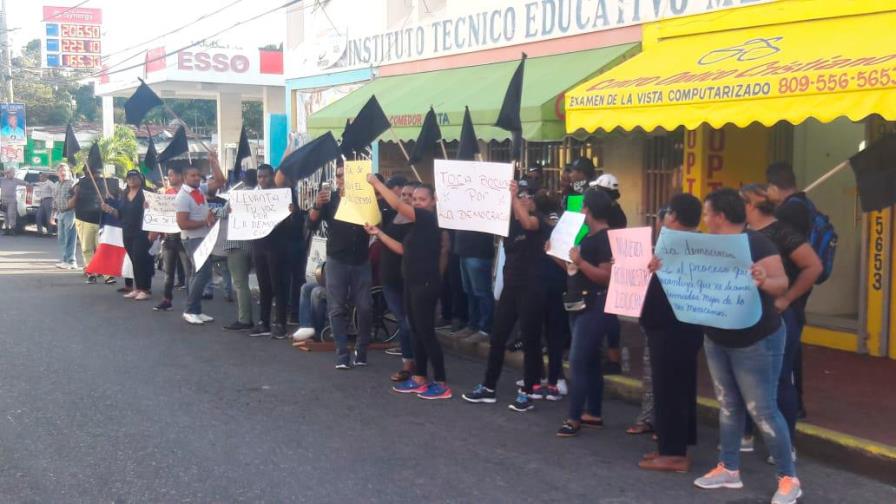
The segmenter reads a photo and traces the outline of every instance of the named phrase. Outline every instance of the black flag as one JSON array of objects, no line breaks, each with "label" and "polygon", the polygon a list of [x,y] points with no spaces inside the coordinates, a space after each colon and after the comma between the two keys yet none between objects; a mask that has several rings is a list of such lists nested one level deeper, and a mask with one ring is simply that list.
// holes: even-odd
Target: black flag
[{"label": "black flag", "polygon": [[63,147],[63,155],[68,161],[70,166],[74,167],[76,161],[75,158],[76,154],[81,150],[81,148],[71,125],[72,124],[68,124]]},{"label": "black flag", "polygon": [[525,62],[527,55],[523,53],[520,62],[513,75],[507,88],[503,102],[497,119],[494,125],[508,131],[516,131],[520,132],[522,129],[520,116],[520,112]]},{"label": "black flag", "polygon": [[143,165],[141,170],[145,178],[160,186],[162,183],[158,159],[158,153],[152,138],[150,135],[147,151],[145,155]]},{"label": "black flag", "polygon": [[233,168],[230,174],[230,181],[231,185],[239,182],[242,177],[242,162],[244,158],[251,156],[251,152],[245,127],[243,126],[241,130],[237,153],[236,154]]},{"label": "black flag", "polygon": [[469,110],[469,108],[465,106],[465,112],[460,135],[457,156],[457,160],[474,160],[476,154],[480,153],[480,149]]},{"label": "black flag", "polygon": [[93,172],[103,172],[103,162],[102,155],[97,142],[94,142],[90,149],[87,160],[87,165],[89,169]]},{"label": "black flag", "polygon": [[140,81],[140,85],[131,97],[125,102],[124,106],[126,118],[126,123],[134,125],[139,125],[148,112],[152,109],[163,104],[162,100],[158,97],[155,93],[143,80],[138,78]]},{"label": "black flag", "polygon": [[181,124],[177,129],[175,134],[170,142],[158,157],[158,163],[165,163],[171,159],[176,157],[184,153],[188,152],[189,148],[186,133],[184,128]]},{"label": "black flag", "polygon": [[865,212],[880,210],[896,204],[896,133],[891,133],[881,138],[863,150],[852,156],[849,161],[855,176],[862,209]]},{"label": "black flag", "polygon": [[408,160],[408,164],[414,164],[420,161],[426,153],[432,149],[434,144],[442,138],[442,134],[433,108],[431,106],[425,117],[419,134],[413,150]]},{"label": "black flag", "polygon": [[324,165],[340,156],[340,148],[330,131],[307,143],[294,151],[284,158],[279,167],[292,181],[299,181],[311,175]]},{"label": "black flag", "polygon": [[347,156],[356,151],[361,151],[369,145],[392,126],[391,125],[374,94],[362,108],[352,122],[347,125],[343,134],[341,149],[342,153]]}]

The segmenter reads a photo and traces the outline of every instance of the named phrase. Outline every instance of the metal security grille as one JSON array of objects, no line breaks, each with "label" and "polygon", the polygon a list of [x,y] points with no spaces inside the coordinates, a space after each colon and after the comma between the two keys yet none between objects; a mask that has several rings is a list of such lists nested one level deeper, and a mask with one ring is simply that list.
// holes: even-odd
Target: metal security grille
[{"label": "metal security grille", "polygon": [[657,216],[660,209],[665,206],[671,197],[682,189],[683,135],[681,130],[661,136],[651,136],[645,144],[643,165],[645,182],[644,187],[645,225],[655,226],[657,222]]}]

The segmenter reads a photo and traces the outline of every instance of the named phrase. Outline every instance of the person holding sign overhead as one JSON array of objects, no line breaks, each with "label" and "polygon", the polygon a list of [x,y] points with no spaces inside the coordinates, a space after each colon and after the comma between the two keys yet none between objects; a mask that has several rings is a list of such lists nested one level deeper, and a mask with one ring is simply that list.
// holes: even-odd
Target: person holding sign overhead
[{"label": "person holding sign overhead", "polygon": [[[415,368],[412,377],[393,386],[394,391],[407,394],[415,394],[422,399],[450,399],[453,393],[446,383],[446,376],[442,349],[435,332],[435,308],[440,295],[440,280],[447,263],[448,247],[447,233],[439,229],[435,211],[436,207],[435,191],[433,187],[425,184],[416,188],[413,194],[413,206],[409,205],[371,174],[367,180],[392,208],[413,224],[402,243],[383,233],[378,227],[369,225],[365,226],[368,233],[378,239],[393,252],[402,255],[402,273],[404,277],[404,297],[414,342]],[[428,380],[427,366],[431,362],[433,369],[433,382]]]},{"label": "person holding sign overhead", "polygon": [[[351,365],[367,366],[367,349],[372,332],[372,298],[370,292],[372,281],[372,273],[368,252],[369,238],[363,226],[335,219],[345,188],[344,182],[345,168],[341,159],[337,164],[335,175],[337,190],[321,189],[309,213],[310,222],[317,227],[322,221],[327,223],[327,250],[326,273],[327,302],[332,332],[337,345],[336,369],[345,370],[351,369]],[[358,337],[356,342],[354,360],[350,358],[348,347],[348,330],[351,323],[350,306],[354,306],[358,317]]]},{"label": "person holding sign overhead", "polygon": [[570,249],[568,262],[557,260],[558,264],[567,270],[567,290],[564,300],[569,315],[572,336],[569,359],[572,376],[568,417],[556,434],[560,437],[576,436],[583,425],[598,428],[603,426],[602,412],[603,382],[601,359],[602,341],[610,323],[610,318],[604,311],[607,289],[610,282],[612,255],[608,234],[609,226],[608,221],[612,204],[610,197],[602,191],[592,189],[585,192],[582,207],[588,232],[579,245]]},{"label": "person holding sign overhead", "polygon": [[[659,471],[688,472],[690,465],[687,456],[687,446],[696,444],[697,428],[697,357],[703,341],[703,330],[701,326],[681,322],[677,319],[657,276],[653,275],[650,280],[639,323],[646,335],[650,351],[649,361],[652,383],[655,413],[654,427],[657,437],[657,451],[645,455],[639,464],[642,469]],[[699,225],[702,211],[702,202],[692,195],[687,193],[674,196],[665,209],[660,211],[662,227],[675,230],[695,232]],[[654,258],[648,267],[654,272],[657,268],[659,260]]]},{"label": "person holding sign overhead", "polygon": [[545,279],[541,277],[542,270],[539,266],[547,236],[542,224],[544,217],[535,208],[533,192],[514,181],[510,185],[513,216],[510,226],[509,235],[504,241],[506,259],[503,271],[504,286],[497,304],[494,327],[491,337],[488,363],[484,381],[462,397],[470,403],[494,403],[496,399],[495,389],[503,367],[507,340],[518,321],[522,332],[524,356],[524,383],[510,409],[521,412],[531,410],[534,406],[531,395],[541,398],[547,395],[539,383],[543,368],[541,345],[541,331],[544,319]]},{"label": "person holding sign overhead", "polygon": [[767,237],[753,230],[745,230],[746,218],[745,205],[737,190],[725,188],[710,193],[705,199],[703,221],[711,234],[727,235],[746,234],[753,263],[750,273],[759,292],[762,315],[757,323],[744,329],[720,329],[706,326],[704,347],[709,369],[720,406],[720,460],[716,468],[693,482],[697,487],[707,489],[743,487],[739,472],[741,439],[747,411],[759,428],[777,465],[778,487],[772,503],[793,503],[802,493],[791,452],[791,440],[785,419],[779,410],[776,399],[778,378],[780,374],[787,333],[773,302],[788,290],[788,280],[777,248]]}]

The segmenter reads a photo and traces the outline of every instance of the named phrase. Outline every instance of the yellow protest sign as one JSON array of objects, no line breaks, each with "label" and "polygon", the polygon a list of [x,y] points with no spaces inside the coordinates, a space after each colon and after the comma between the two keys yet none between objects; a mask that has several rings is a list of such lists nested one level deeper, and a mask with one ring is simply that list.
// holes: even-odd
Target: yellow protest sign
[{"label": "yellow protest sign", "polygon": [[375,225],[380,224],[381,218],[374,189],[367,181],[367,175],[372,173],[372,161],[346,161],[344,169],[344,192],[334,219],[360,225],[368,224]]}]

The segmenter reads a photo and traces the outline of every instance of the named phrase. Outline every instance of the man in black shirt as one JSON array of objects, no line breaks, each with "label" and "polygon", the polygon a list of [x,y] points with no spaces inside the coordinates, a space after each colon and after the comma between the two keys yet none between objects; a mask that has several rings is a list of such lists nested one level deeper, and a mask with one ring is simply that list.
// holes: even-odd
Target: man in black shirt
[{"label": "man in black shirt", "polygon": [[321,190],[308,216],[312,225],[319,226],[321,222],[326,222],[327,240],[326,281],[328,310],[331,326],[337,347],[336,369],[350,369],[352,362],[349,353],[347,332],[351,322],[351,305],[357,310],[358,336],[355,348],[354,366],[367,366],[367,347],[371,336],[372,316],[372,300],[370,292],[372,281],[372,272],[368,254],[369,236],[362,226],[337,220],[335,216],[344,190],[344,168],[340,162],[336,170],[337,191]]},{"label": "man in black shirt", "polygon": [[766,178],[768,185],[768,196],[777,206],[775,213],[777,219],[790,225],[806,237],[810,237],[811,227],[811,209],[812,205],[805,192],[797,191],[794,171],[788,162],[778,161],[771,164],[766,171]]},{"label": "man in black shirt", "polygon": [[[697,357],[703,340],[702,327],[678,321],[655,274],[650,281],[641,316],[640,323],[648,339],[655,413],[655,427],[658,443],[658,452],[645,455],[639,465],[643,469],[661,471],[688,472],[687,446],[696,444]],[[702,209],[700,200],[689,194],[680,194],[673,197],[661,218],[663,227],[680,231],[695,231],[699,225]]]}]

